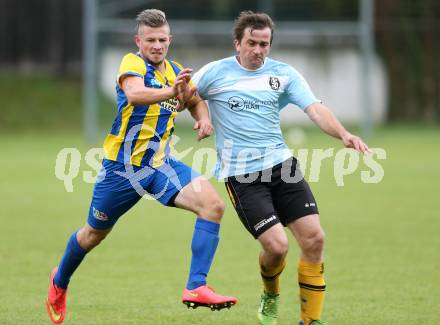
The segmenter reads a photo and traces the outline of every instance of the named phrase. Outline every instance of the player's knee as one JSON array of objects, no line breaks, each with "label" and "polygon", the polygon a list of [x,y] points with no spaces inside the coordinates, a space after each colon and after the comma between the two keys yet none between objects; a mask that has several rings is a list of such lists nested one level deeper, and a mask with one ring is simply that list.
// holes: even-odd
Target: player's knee
[{"label": "player's knee", "polygon": [[211,221],[215,222],[220,223],[221,220],[225,209],[225,205],[223,201],[219,198],[213,198],[209,200],[207,200],[203,203],[199,214],[203,217]]},{"label": "player's knee", "polygon": [[313,237],[313,246],[314,246],[316,251],[320,251],[320,253],[323,249],[324,248],[325,234],[323,230],[319,230]]},{"label": "player's knee", "polygon": [[81,247],[87,251],[89,251],[100,244],[106,237],[110,231],[111,230],[102,230],[94,229],[89,226],[86,226],[79,231],[78,236],[78,240]]},{"label": "player's knee", "polygon": [[214,217],[220,221],[224,213],[225,207],[225,205],[223,201],[219,198],[215,200],[213,204],[213,213]]},{"label": "player's knee", "polygon": [[321,254],[323,250],[324,246],[325,236],[324,230],[320,229],[309,234],[306,240],[306,243],[305,247],[308,253],[311,254]]},{"label": "player's knee", "polygon": [[287,237],[281,237],[277,238],[274,238],[267,243],[264,248],[264,249],[267,253],[271,255],[272,258],[279,259],[281,260],[285,258],[288,252],[288,242]]},{"label": "player's knee", "polygon": [[324,231],[321,230],[321,231],[317,240],[321,248],[325,247],[324,246],[325,240],[325,235]]}]

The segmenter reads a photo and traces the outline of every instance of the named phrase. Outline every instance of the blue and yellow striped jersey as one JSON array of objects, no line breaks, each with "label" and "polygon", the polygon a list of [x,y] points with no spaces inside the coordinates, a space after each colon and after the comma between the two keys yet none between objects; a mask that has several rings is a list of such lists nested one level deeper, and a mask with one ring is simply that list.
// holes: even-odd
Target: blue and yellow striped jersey
[{"label": "blue and yellow striped jersey", "polygon": [[136,166],[147,166],[158,167],[163,164],[165,158],[170,154],[170,142],[174,128],[174,120],[177,114],[178,100],[174,98],[150,105],[133,105],[129,103],[120,83],[123,76],[130,75],[143,77],[145,86],[155,88],[172,87],[177,76],[182,68],[181,64],[171,61],[165,60],[166,70],[163,74],[152,65],[136,54],[130,53],[124,56],[120,65],[116,88],[118,112],[110,132],[106,138],[104,144],[105,155],[107,159],[124,163],[129,163]]}]

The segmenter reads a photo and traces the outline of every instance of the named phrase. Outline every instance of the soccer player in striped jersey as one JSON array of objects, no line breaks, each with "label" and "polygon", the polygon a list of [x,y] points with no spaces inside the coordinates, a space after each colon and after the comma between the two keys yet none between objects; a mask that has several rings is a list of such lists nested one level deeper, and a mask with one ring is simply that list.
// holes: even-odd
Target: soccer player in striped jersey
[{"label": "soccer player in striped jersey", "polygon": [[49,290],[46,305],[49,317],[55,323],[63,323],[66,311],[66,298],[67,288],[71,277],[86,255],[106,237],[120,217],[142,198],[143,194],[148,194],[164,205],[192,211],[197,215],[191,246],[192,256],[188,281],[181,300],[190,307],[206,306],[214,310],[234,305],[237,300],[233,297],[220,295],[206,285],[206,280],[219,240],[219,228],[224,209],[224,204],[210,183],[185,164],[173,158],[170,154],[170,143],[174,129],[174,119],[183,106],[188,107],[195,122],[199,140],[211,135],[213,131],[206,105],[200,97],[194,95],[195,89],[191,84],[191,69],[185,69],[176,62],[165,59],[171,41],[170,28],[163,12],[155,9],[149,9],[140,13],[137,18],[137,32],[135,42],[139,50],[137,54],[130,53],[124,56],[121,62],[116,86],[118,111],[110,132],[104,142],[105,157],[95,187],[86,225],[71,235],[64,254],[59,264],[51,273]]},{"label": "soccer player in striped jersey", "polygon": [[219,179],[224,179],[229,196],[244,226],[260,242],[262,249],[259,258],[260,270],[264,288],[258,313],[260,324],[270,325],[277,324],[280,287],[279,278],[284,268],[288,247],[288,239],[282,226],[287,227],[296,239],[300,248],[300,257],[298,265],[298,278],[301,306],[300,325],[322,325],[321,316],[325,288],[323,258],[324,233],[320,223],[317,205],[311,190],[297,167],[297,162],[284,142],[280,126],[280,111],[289,103],[293,103],[303,110],[317,126],[330,135],[342,140],[344,145],[364,153],[369,151],[367,145],[358,137],[347,132],[331,111],[316,98],[303,78],[297,71],[287,64],[268,58],[273,38],[273,22],[267,14],[258,14],[248,11],[240,14],[235,23],[234,32],[235,56],[209,63],[194,75],[193,80],[201,97],[207,99],[216,135],[216,145],[219,158],[216,172]]}]

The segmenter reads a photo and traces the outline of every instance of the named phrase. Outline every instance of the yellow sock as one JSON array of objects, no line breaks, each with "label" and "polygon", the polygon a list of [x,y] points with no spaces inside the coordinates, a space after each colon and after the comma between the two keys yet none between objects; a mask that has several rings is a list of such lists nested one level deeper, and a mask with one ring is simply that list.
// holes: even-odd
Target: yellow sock
[{"label": "yellow sock", "polygon": [[282,263],[282,264],[276,267],[272,268],[268,268],[263,266],[261,262],[261,256],[260,258],[260,269],[261,275],[263,282],[264,290],[266,293],[279,294],[280,290],[280,276],[285,267],[286,264],[285,259]]},{"label": "yellow sock", "polygon": [[311,263],[300,260],[298,266],[298,279],[300,290],[301,312],[301,319],[303,320],[305,325],[307,325],[313,320],[319,320],[321,316],[321,313],[324,301],[325,291],[325,283],[323,274],[324,272],[324,267],[323,263]]}]

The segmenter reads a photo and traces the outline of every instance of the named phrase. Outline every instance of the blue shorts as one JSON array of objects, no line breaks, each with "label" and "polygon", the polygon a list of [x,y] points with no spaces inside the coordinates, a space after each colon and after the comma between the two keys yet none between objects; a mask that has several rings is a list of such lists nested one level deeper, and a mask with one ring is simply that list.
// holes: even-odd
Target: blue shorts
[{"label": "blue shorts", "polygon": [[168,206],[174,206],[174,199],[182,188],[188,184],[195,178],[199,176],[199,174],[183,163],[172,158],[168,158],[163,165],[157,168],[153,168],[149,166],[139,167],[105,159],[102,161],[102,168],[98,176],[94,189],[93,196],[88,215],[88,224],[95,229],[108,229],[112,227],[122,215],[141,199],[144,194],[148,194],[161,203]]}]

